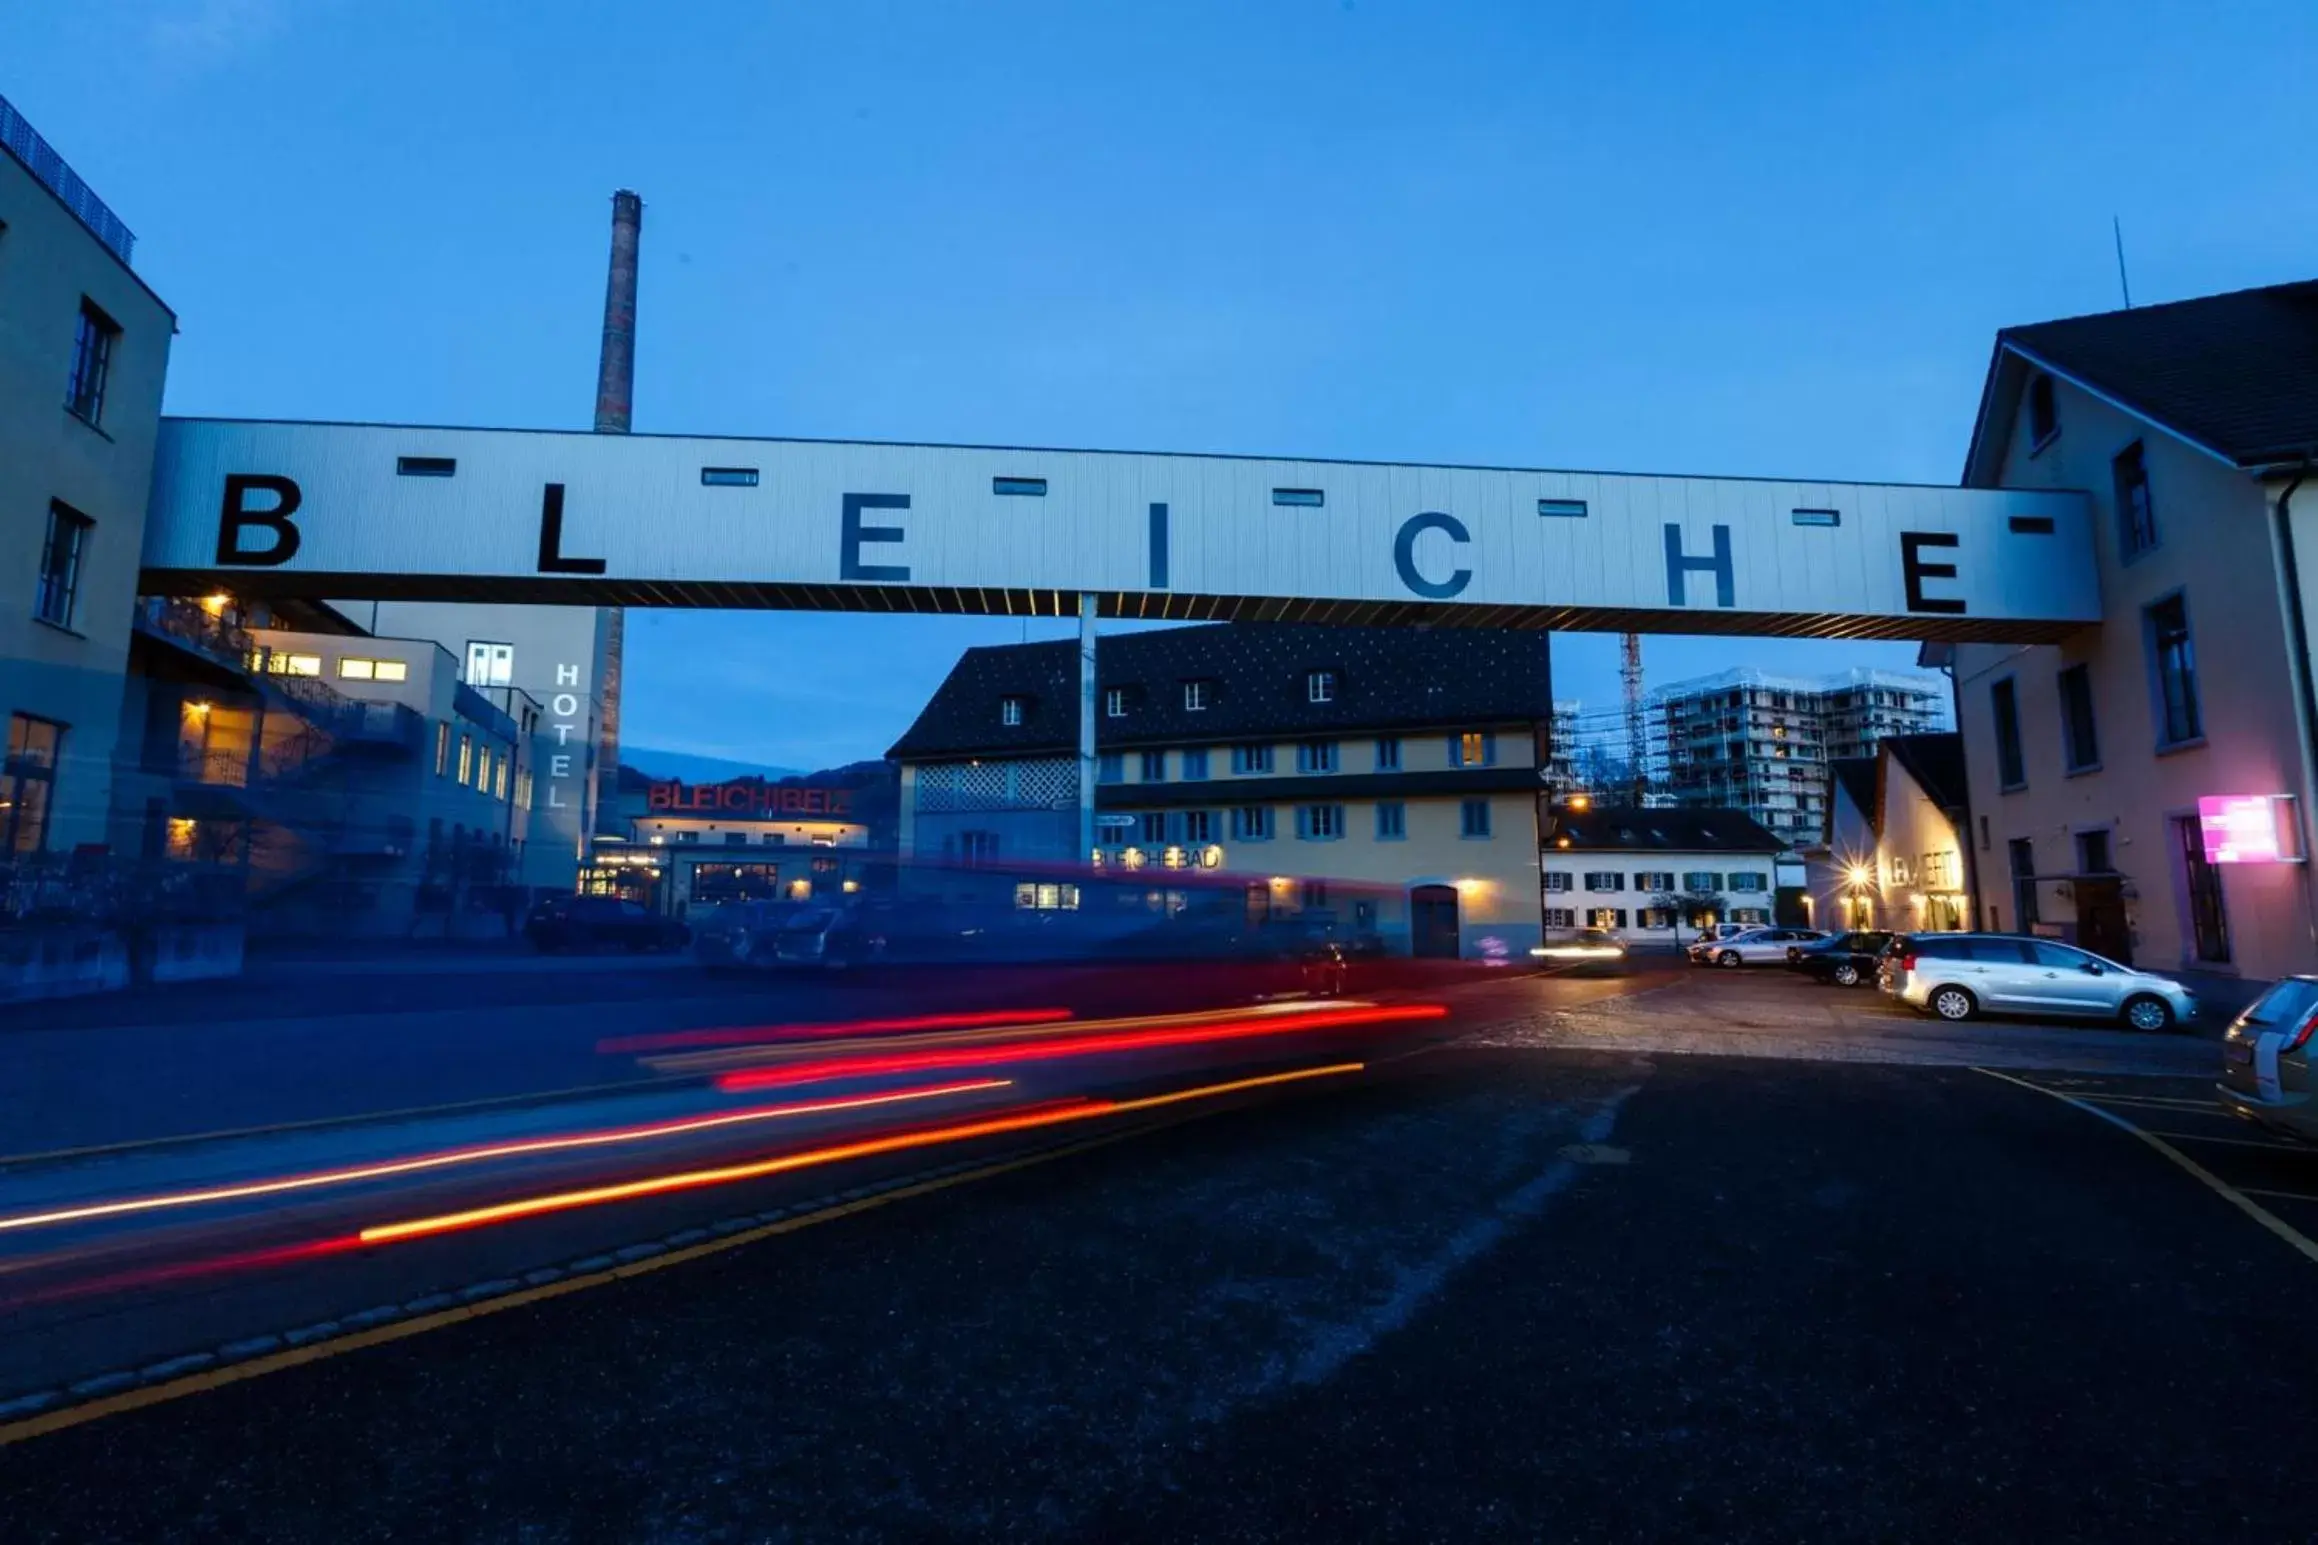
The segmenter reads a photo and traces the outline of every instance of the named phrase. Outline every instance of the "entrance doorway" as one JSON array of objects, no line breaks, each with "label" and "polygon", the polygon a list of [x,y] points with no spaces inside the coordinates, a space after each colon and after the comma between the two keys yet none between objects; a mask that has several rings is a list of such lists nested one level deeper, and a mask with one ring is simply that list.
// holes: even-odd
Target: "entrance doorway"
[{"label": "entrance doorway", "polygon": [[1453,886],[1435,884],[1415,886],[1411,892],[1411,953],[1418,958],[1457,958],[1461,955],[1457,892]]},{"label": "entrance doorway", "polygon": [[2219,872],[2205,857],[2200,821],[2195,816],[2172,818],[2186,903],[2186,940],[2191,958],[2200,963],[2227,963],[2232,958],[2226,910]]}]

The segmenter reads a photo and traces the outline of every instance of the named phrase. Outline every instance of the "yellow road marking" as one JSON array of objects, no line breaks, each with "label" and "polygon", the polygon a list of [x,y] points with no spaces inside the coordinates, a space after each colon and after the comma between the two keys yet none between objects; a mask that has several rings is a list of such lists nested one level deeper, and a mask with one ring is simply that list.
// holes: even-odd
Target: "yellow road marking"
[{"label": "yellow road marking", "polygon": [[[1221,1113],[1230,1105],[1192,1108],[1054,1149],[908,1185],[617,1266],[274,1353],[0,1425],[0,1448],[130,1411],[146,1408],[373,1346],[404,1340],[435,1330],[653,1272],[897,1202],[1048,1163]],[[1166,1106],[1192,1097],[1188,1092],[1145,1099],[1134,1108]]]},{"label": "yellow road marking", "polygon": [[2151,1135],[2171,1140],[2198,1142],[2217,1145],[2253,1148],[2305,1154],[2310,1154],[2314,1151],[2306,1145],[2288,1142],[2181,1132],[2163,1131]]},{"label": "yellow road marking", "polygon": [[1985,1067],[1975,1067],[1973,1071],[2047,1096],[2079,1109],[2136,1137],[2216,1193],[2313,1263],[2318,1263],[2318,1244],[2253,1200],[2248,1194],[2230,1185],[2164,1140],[2164,1136],[2142,1129],[2125,1118],[2072,1095]]}]

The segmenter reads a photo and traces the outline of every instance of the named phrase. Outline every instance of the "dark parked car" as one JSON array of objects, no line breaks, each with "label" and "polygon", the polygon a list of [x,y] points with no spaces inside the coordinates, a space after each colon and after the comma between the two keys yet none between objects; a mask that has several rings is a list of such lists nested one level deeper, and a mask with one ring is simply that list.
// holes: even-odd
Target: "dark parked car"
[{"label": "dark parked car", "polygon": [[632,902],[609,896],[557,896],[540,901],[532,910],[525,925],[526,936],[539,951],[614,947],[637,951],[661,951],[682,948],[691,936],[685,924],[651,912]]},{"label": "dark parked car", "polygon": [[1880,959],[1896,936],[1888,931],[1853,931],[1789,948],[1787,966],[1822,982],[1845,987],[1876,984]]}]

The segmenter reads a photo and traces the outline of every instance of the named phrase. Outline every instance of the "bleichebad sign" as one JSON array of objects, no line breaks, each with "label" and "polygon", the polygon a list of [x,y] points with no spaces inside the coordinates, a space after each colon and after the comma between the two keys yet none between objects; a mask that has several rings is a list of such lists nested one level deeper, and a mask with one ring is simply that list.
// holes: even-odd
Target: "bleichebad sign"
[{"label": "bleichebad sign", "polygon": [[172,419],[163,424],[143,555],[146,592],[693,606],[750,606],[1020,614],[1070,612],[1087,593],[1105,615],[2040,641],[2099,618],[2086,497],[2076,493],[1103,452]]}]

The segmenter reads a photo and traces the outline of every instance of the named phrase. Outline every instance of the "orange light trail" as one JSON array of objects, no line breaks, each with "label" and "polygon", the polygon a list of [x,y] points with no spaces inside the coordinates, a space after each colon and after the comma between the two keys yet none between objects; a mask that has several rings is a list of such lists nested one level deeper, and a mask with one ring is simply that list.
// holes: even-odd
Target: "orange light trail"
[{"label": "orange light trail", "polygon": [[868,1035],[1042,1024],[1073,1019],[1073,1011],[1066,1008],[1038,1008],[1003,1012],[995,1011],[911,1016],[844,1022],[691,1030],[607,1038],[596,1043],[598,1054],[658,1051],[690,1047],[730,1046]]},{"label": "orange light trail", "polygon": [[1366,1065],[1353,1062],[1257,1076],[1127,1101],[1092,1100],[1032,1114],[990,1118],[880,1138],[860,1140],[741,1165],[669,1174],[613,1185],[531,1197],[459,1212],[368,1227],[357,1236],[363,1244],[388,1243],[468,1229],[549,1213],[748,1180],[859,1158],[1127,1113],[1258,1088],[1360,1071]]},{"label": "orange light trail", "polygon": [[1176,1029],[1059,1036],[954,1049],[942,1048],[891,1054],[869,1054],[728,1072],[717,1077],[715,1087],[731,1093],[830,1079],[1004,1064],[1135,1050],[1158,1049],[1326,1029],[1348,1028],[1443,1018],[1448,1010],[1441,1004],[1420,1004],[1322,1012],[1293,1017],[1282,1014],[1240,1019]]},{"label": "orange light trail", "polygon": [[653,1124],[452,1150],[402,1159],[194,1191],[169,1193],[0,1218],[0,1232],[144,1212],[229,1201],[357,1182],[504,1158],[642,1141],[764,1121],[883,1106],[1012,1086],[1008,1078],[985,1078],[872,1095],[818,1099]]}]

